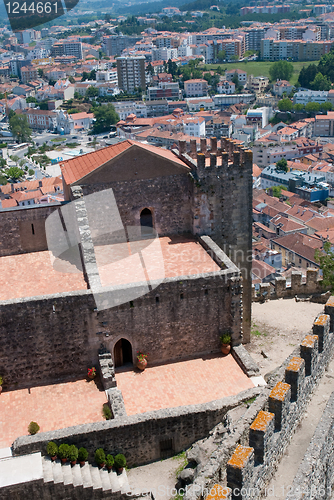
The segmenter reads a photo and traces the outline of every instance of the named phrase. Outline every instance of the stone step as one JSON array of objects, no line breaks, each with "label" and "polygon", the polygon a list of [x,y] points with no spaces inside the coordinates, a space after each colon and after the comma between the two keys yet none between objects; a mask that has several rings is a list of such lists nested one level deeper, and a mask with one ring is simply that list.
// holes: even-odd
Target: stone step
[{"label": "stone step", "polygon": [[90,465],[90,471],[93,483],[93,490],[100,489],[102,490],[102,483],[100,474],[98,466]]},{"label": "stone step", "polygon": [[112,492],[119,493],[120,493],[121,489],[120,483],[116,472],[114,471],[110,471],[109,474],[109,480],[111,485],[112,491]]},{"label": "stone step", "polygon": [[68,462],[62,465],[62,471],[64,480],[63,481],[65,486],[71,484],[73,484],[73,480],[71,464]]},{"label": "stone step", "polygon": [[44,483],[54,482],[53,481],[54,479],[53,474],[52,460],[48,457],[42,457],[43,475]]},{"label": "stone step", "polygon": [[58,459],[52,463],[53,480],[55,484],[61,483],[65,482],[63,481],[64,479],[62,469],[61,461]]},{"label": "stone step", "polygon": [[109,475],[108,470],[103,468],[99,470],[102,484],[102,487],[103,491],[111,491],[112,489],[109,478]]},{"label": "stone step", "polygon": [[77,487],[82,486],[83,488],[83,478],[81,472],[81,468],[79,464],[76,464],[76,465],[72,467],[72,471],[73,483],[74,487]]},{"label": "stone step", "polygon": [[128,479],[127,474],[125,468],[122,473],[118,476],[117,477],[120,489],[122,494],[126,494],[131,492],[131,490]]},{"label": "stone step", "polygon": [[89,463],[87,461],[83,467],[81,467],[81,474],[84,488],[93,488],[93,482],[90,470],[91,470],[91,467]]},{"label": "stone step", "polygon": [[4,448],[0,449],[0,460],[7,459],[11,458],[12,456],[12,449],[9,447]]}]

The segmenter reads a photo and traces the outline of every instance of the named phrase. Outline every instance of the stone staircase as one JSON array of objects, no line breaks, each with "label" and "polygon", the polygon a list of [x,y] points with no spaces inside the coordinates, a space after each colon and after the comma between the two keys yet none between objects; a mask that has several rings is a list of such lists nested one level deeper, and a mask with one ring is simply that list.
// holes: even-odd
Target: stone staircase
[{"label": "stone staircase", "polygon": [[97,466],[87,463],[82,467],[78,464],[72,467],[69,462],[62,465],[59,459],[53,462],[49,457],[42,457],[43,477],[45,487],[49,490],[53,498],[56,492],[56,498],[64,500],[68,498],[81,500],[85,499],[89,500],[94,499],[110,498],[115,499],[123,497],[131,498],[130,489],[125,468],[120,475],[113,471],[108,472],[106,468],[100,470]]},{"label": "stone staircase", "polygon": [[135,495],[131,493],[125,468],[120,475],[113,471],[109,472],[105,469],[100,469],[96,466],[87,463],[82,467],[78,464],[72,467],[69,463],[62,465],[60,460],[53,461],[48,457],[43,457],[40,452],[19,456],[12,456],[10,447],[0,451],[0,500],[29,500],[33,498],[37,500],[94,500],[99,499],[122,500],[131,500]]}]

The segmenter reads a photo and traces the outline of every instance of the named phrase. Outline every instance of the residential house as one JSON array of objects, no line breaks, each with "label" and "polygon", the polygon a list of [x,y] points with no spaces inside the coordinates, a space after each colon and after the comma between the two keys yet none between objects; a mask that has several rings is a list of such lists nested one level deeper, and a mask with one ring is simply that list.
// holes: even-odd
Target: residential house
[{"label": "residential house", "polygon": [[186,97],[202,97],[207,95],[208,87],[208,83],[206,80],[202,79],[192,79],[184,82],[184,88],[186,95]]}]

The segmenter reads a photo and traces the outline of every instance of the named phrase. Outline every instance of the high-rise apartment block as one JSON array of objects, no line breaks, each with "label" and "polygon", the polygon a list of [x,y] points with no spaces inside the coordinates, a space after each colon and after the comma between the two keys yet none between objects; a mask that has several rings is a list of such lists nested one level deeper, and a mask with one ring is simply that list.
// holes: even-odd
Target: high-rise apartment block
[{"label": "high-rise apartment block", "polygon": [[116,58],[117,64],[117,68],[118,82],[119,88],[123,90],[128,92],[133,93],[135,88],[139,88],[145,89],[145,56],[137,56],[135,57],[120,57]]}]

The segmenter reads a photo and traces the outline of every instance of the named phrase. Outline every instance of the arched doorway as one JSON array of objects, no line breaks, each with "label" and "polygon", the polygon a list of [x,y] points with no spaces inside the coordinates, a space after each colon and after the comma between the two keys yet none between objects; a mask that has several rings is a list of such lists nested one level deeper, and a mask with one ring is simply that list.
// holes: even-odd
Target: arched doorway
[{"label": "arched doorway", "polygon": [[127,340],[123,338],[122,338],[115,344],[114,351],[114,356],[115,368],[128,364],[132,364],[132,348],[131,343]]},{"label": "arched doorway", "polygon": [[147,208],[146,208],[141,211],[140,216],[140,224],[142,228],[142,234],[150,234],[152,233],[153,225],[153,218],[151,210]]}]

